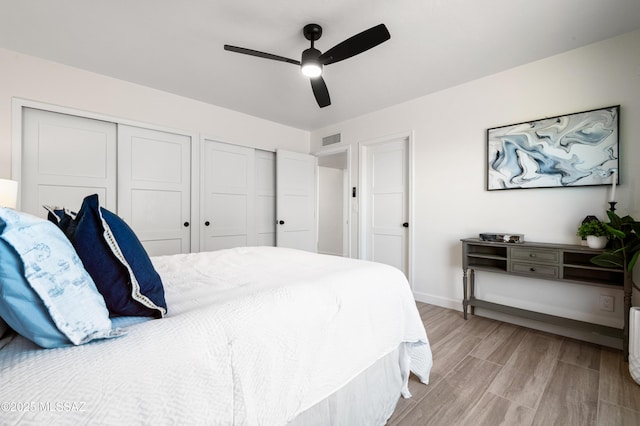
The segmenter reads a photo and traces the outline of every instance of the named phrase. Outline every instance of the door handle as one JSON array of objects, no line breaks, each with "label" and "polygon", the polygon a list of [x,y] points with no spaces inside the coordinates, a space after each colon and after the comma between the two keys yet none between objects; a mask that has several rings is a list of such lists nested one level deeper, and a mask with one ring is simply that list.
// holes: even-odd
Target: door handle
[{"label": "door handle", "polygon": [[283,225],[285,224],[285,221],[281,220],[280,221],[279,219],[278,224]]},{"label": "door handle", "polygon": [[407,222],[405,222],[401,225],[406,228],[410,227],[409,226],[409,223]]},{"label": "door handle", "polygon": [[184,222],[184,227],[189,227],[190,223],[189,225],[189,222]]},{"label": "door handle", "polygon": [[209,221],[205,221],[204,224],[205,226],[209,226],[210,224],[210,222]]}]

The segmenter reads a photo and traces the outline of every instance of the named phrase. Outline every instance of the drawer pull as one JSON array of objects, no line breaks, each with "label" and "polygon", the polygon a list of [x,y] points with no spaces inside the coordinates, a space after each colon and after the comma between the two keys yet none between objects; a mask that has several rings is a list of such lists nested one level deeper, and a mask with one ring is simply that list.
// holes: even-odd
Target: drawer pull
[{"label": "drawer pull", "polygon": [[530,270],[531,272],[535,272],[537,270],[533,267],[531,267]]},{"label": "drawer pull", "polygon": [[530,252],[529,257],[534,258],[537,256],[533,253],[531,253]]}]

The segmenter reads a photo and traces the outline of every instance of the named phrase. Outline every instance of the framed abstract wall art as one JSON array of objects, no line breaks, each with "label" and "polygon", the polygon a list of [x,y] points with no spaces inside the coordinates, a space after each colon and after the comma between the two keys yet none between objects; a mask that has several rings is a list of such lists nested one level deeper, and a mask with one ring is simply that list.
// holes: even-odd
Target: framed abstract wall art
[{"label": "framed abstract wall art", "polygon": [[619,179],[619,115],[620,105],[603,108],[487,129],[487,190],[495,190],[552,187],[569,187],[603,185],[611,184],[613,179]]}]

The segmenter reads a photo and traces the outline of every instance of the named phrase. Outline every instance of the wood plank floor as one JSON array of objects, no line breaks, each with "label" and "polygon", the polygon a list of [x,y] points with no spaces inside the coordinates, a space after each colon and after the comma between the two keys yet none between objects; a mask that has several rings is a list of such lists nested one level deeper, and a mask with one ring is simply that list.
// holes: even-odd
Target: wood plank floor
[{"label": "wood plank floor", "polygon": [[412,374],[410,382],[411,399],[400,399],[388,426],[428,425],[603,425],[640,425],[640,386],[632,380],[620,351],[481,317],[471,316],[465,322],[461,312],[421,303],[417,304],[430,341],[434,362],[429,385],[422,384]]}]

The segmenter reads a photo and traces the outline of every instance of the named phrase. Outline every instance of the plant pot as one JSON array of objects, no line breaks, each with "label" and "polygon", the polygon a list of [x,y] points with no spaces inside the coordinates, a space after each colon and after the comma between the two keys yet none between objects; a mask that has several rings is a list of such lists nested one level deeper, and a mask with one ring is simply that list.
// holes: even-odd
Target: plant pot
[{"label": "plant pot", "polygon": [[587,244],[590,248],[601,249],[607,246],[608,238],[605,236],[596,236],[590,235],[586,237],[587,239]]}]

